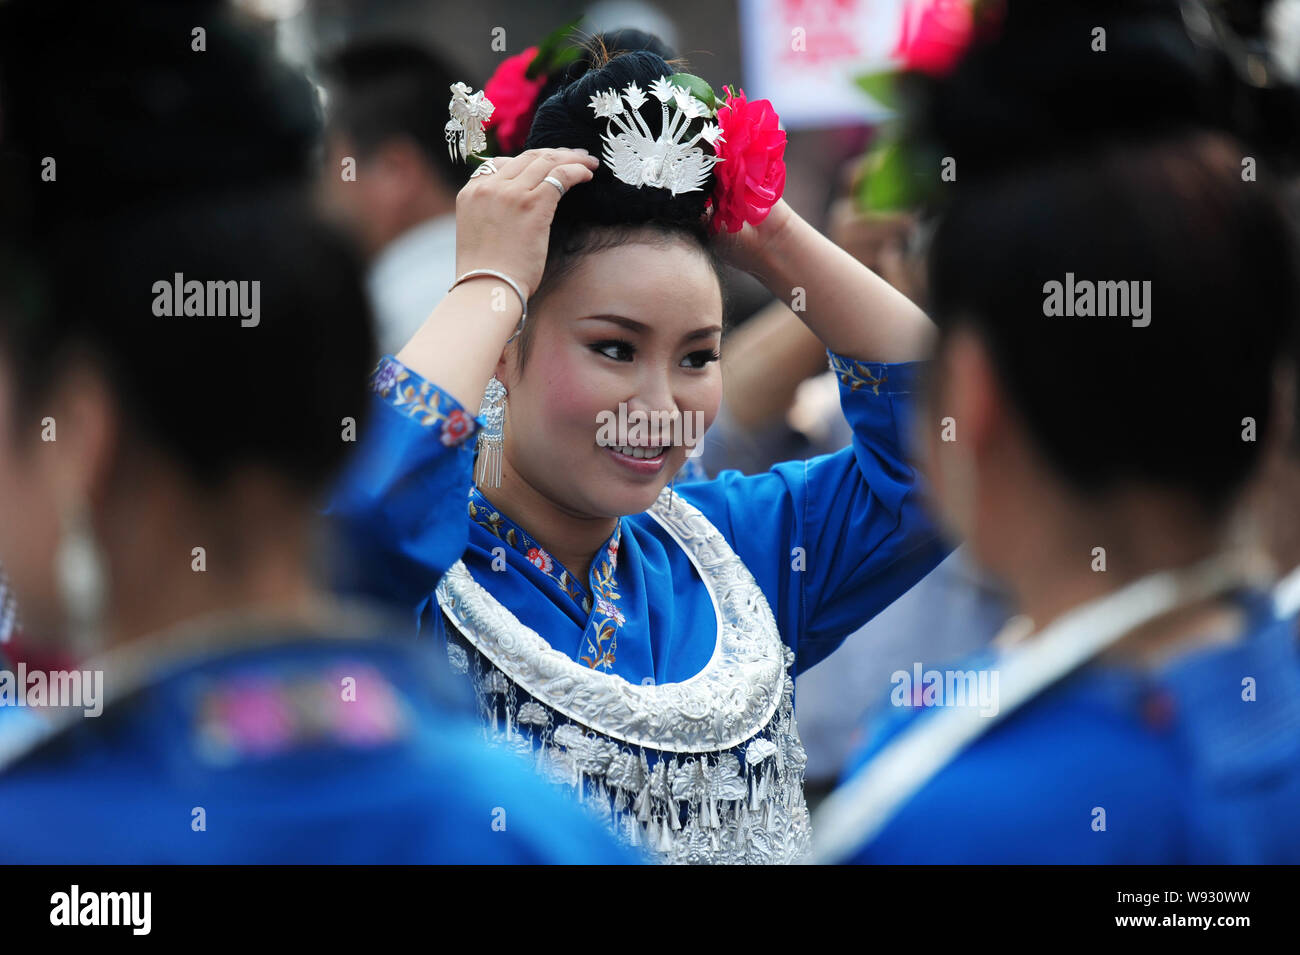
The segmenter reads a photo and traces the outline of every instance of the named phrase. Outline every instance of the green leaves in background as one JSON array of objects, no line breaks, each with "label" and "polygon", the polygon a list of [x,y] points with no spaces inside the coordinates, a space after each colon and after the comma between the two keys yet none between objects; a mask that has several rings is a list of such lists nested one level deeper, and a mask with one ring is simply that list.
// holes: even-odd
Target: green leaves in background
[{"label": "green leaves in background", "polygon": [[[927,177],[921,174],[910,149],[890,135],[882,135],[863,158],[854,199],[859,210],[870,212],[908,211],[916,208],[925,198]],[[937,170],[929,177],[937,176]]]},{"label": "green leaves in background", "polygon": [[870,148],[861,161],[853,196],[856,207],[865,213],[911,211],[924,204],[933,189],[939,173],[938,158],[906,134],[905,90],[896,71],[865,74],[855,78],[855,84],[883,107],[896,113],[895,117],[881,123]]},{"label": "green leaves in background", "polygon": [[860,75],[854,79],[855,84],[883,107],[892,111],[897,110],[897,93],[895,85],[895,73],[890,71]]},{"label": "green leaves in background", "polygon": [[538,52],[524,74],[527,79],[533,80],[542,75],[550,77],[561,71],[571,63],[581,58],[584,51],[580,45],[572,42],[571,34],[584,17],[580,15],[568,23],[547,35],[538,45]]}]

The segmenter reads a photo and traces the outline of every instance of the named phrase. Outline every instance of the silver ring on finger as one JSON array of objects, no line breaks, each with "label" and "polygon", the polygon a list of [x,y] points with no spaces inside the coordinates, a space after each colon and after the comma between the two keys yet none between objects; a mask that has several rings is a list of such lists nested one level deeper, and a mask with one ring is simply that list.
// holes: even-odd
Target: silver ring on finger
[{"label": "silver ring on finger", "polygon": [[566,188],[559,179],[551,175],[547,175],[543,181],[551,184],[559,191],[561,198],[567,192]]},{"label": "silver ring on finger", "polygon": [[494,158],[487,158],[474,170],[470,177],[471,179],[481,176],[495,174],[498,170]]}]

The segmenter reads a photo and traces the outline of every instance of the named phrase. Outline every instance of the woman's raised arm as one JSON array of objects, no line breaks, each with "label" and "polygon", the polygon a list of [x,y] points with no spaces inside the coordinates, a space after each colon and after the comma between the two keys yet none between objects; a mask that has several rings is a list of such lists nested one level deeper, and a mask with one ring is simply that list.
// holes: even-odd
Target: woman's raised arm
[{"label": "woman's raised arm", "polygon": [[[464,494],[471,481],[473,416],[503,347],[516,327],[523,307],[512,288],[497,278],[468,279],[442,300],[396,359],[382,361],[372,381],[375,405],[361,443],[323,508],[343,541],[335,587],[410,608],[420,620],[438,579],[463,553],[467,538]],[[545,263],[550,224],[561,192],[545,179],[550,175],[569,188],[591,179],[594,160],[577,151],[544,149],[496,160],[499,172],[475,177],[463,188],[457,199],[457,275],[482,267],[507,274],[527,297],[536,289]]]},{"label": "woman's raised arm", "polygon": [[759,226],[746,225],[741,233],[721,237],[722,252],[732,264],[756,276],[777,297],[793,309],[831,351],[850,359],[878,362],[912,361],[927,357],[934,332],[932,321],[914,303],[804,220],[782,198]]},{"label": "woman's raised arm", "polygon": [[[508,158],[496,157],[497,173],[472,177],[457,196],[456,217],[457,247],[456,276],[478,268],[499,271],[517,282],[525,298],[531,296],[540,282],[546,260],[549,230],[561,193],[546,177],[558,179],[567,190],[590,180],[599,161],[584,150],[536,149]],[[442,300],[396,357],[403,365],[442,388],[467,409],[477,409],[501,351],[518,324],[523,306],[511,286],[492,276],[478,276],[457,286]]]}]

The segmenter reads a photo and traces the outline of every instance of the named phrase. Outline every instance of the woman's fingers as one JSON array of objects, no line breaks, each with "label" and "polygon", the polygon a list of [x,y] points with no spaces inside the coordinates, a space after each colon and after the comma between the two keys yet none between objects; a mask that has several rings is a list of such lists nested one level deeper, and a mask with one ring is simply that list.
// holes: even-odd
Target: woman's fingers
[{"label": "woman's fingers", "polygon": [[[512,157],[497,157],[498,171],[495,175],[504,179],[514,179],[535,163],[541,163],[553,166],[568,162],[580,162],[589,155],[585,150],[575,149],[546,148],[529,150]],[[535,181],[526,183],[528,189],[537,183]],[[544,172],[536,181],[540,181],[545,174]]]},{"label": "woman's fingers", "polygon": [[[547,175],[552,175],[556,169],[571,165],[577,165],[594,171],[599,162],[595,157],[573,151],[555,151],[555,155],[539,155],[516,175],[513,180],[519,187],[530,190],[542,183]],[[566,187],[570,184],[566,182]]]},{"label": "woman's fingers", "polygon": [[555,192],[557,201],[563,194],[560,190],[555,188],[553,183],[545,181],[548,176],[559,181],[564,187],[564,193],[576,185],[589,181],[594,175],[594,169],[589,165],[577,163],[569,163],[555,166],[544,172],[532,191],[546,190]]},{"label": "woman's fingers", "polygon": [[492,268],[512,276],[529,295],[537,288],[544,270],[549,239],[549,227],[563,191],[545,180],[548,176],[561,183],[564,191],[591,179],[599,160],[575,149],[531,150],[515,157],[496,157],[497,172],[472,178],[457,195],[457,268],[460,273],[476,268]]}]

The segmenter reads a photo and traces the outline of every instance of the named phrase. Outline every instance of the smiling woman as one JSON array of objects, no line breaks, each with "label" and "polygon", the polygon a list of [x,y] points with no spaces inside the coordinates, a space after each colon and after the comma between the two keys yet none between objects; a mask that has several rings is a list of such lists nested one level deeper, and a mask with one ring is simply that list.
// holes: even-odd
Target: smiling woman
[{"label": "smiling woman", "polygon": [[[332,505],[388,594],[406,602],[474,686],[482,718],[496,741],[532,757],[539,772],[572,788],[620,837],[667,862],[790,862],[803,857],[810,839],[803,787],[804,754],[793,717],[793,679],[928,572],[945,553],[917,500],[915,474],[902,455],[902,434],[930,323],[912,304],[802,221],[779,197],[785,173],[771,104],[745,104],[742,93],[722,98],[647,49],[588,57],[536,111],[524,152],[471,179],[457,199],[457,271],[492,270],[456,285],[397,357],[384,359],[374,380],[379,426]],[[801,285],[813,307],[801,316],[833,351],[856,440],[840,454],[668,489],[691,449],[663,426],[666,421],[711,423],[721,402],[722,261],[756,272],[779,297]],[[447,422],[478,402],[491,375],[495,380],[482,420],[502,422],[502,466],[499,486],[470,484],[468,445],[460,465],[468,496],[464,557],[444,576],[432,555],[454,530],[431,526],[428,488],[447,485],[431,449],[448,440]],[[472,118],[491,108],[465,93],[452,133],[475,140]],[[604,440],[601,425],[612,418],[658,423]],[[727,139],[769,146],[727,156]]]},{"label": "smiling woman", "polygon": [[[665,484],[682,467],[689,449],[650,433],[622,436],[616,444],[637,444],[643,454],[625,455],[599,441],[599,417],[623,407],[637,416],[677,412],[701,417],[706,428],[717,414],[723,388],[718,362],[723,304],[716,268],[690,233],[659,239],[626,229],[630,241],[583,255],[533,304],[520,351],[506,350],[498,364],[495,376],[506,385],[506,464],[501,487],[490,491],[495,502],[511,513],[520,513],[530,490],[542,490],[547,500],[571,512],[607,517],[601,540],[612,532],[612,518],[648,510]],[[576,548],[560,547],[566,565],[583,579],[598,540],[587,540]],[[642,456],[647,449],[662,449],[655,456]]]}]

